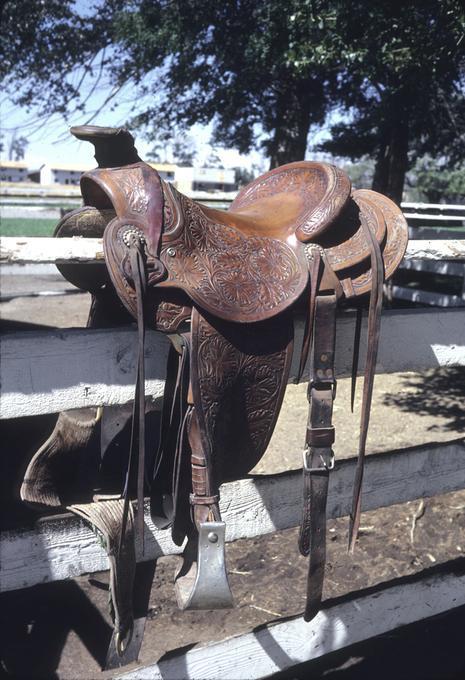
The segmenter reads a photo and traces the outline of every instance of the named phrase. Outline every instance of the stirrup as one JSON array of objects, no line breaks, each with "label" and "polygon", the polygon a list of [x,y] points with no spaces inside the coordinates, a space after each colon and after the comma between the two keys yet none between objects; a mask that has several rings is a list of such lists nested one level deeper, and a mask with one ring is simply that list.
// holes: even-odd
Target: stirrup
[{"label": "stirrup", "polygon": [[190,609],[196,610],[203,609],[220,609],[233,607],[233,599],[229,584],[225,563],[225,522],[205,522],[199,524],[197,555],[195,560],[195,548],[190,540],[184,551],[184,562],[175,577],[175,591],[178,604],[181,610]]}]

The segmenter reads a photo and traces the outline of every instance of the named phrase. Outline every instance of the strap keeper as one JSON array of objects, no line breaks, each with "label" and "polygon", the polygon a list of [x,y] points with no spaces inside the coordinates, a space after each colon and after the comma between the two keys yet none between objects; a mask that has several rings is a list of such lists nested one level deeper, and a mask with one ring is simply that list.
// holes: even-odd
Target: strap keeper
[{"label": "strap keeper", "polygon": [[329,427],[319,428],[307,427],[307,433],[306,442],[309,447],[322,448],[326,448],[331,447],[335,440],[335,429],[333,425]]},{"label": "strap keeper", "polygon": [[213,505],[219,503],[219,495],[205,496],[201,496],[191,493],[189,496],[189,501],[191,505]]},{"label": "strap keeper", "polygon": [[332,379],[324,380],[317,380],[312,377],[309,381],[307,389],[307,399],[310,403],[312,396],[312,390],[315,390],[319,392],[327,390],[331,391],[333,400],[336,398],[337,388],[337,379],[333,377]]}]

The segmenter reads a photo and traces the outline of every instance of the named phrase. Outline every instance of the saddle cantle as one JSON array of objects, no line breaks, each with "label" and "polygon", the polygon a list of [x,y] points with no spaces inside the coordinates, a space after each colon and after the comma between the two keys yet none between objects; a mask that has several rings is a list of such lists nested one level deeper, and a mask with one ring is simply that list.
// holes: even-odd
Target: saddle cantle
[{"label": "saddle cantle", "polygon": [[[174,542],[185,545],[182,565],[176,576],[176,594],[181,608],[214,608],[232,605],[224,559],[225,528],[219,510],[219,485],[247,474],[261,458],[271,437],[288,379],[293,348],[293,319],[297,312],[306,319],[299,371],[300,378],[310,355],[309,414],[303,458],[304,498],[299,550],[310,558],[305,620],[317,613],[321,600],[325,559],[325,516],[329,474],[334,465],[332,411],[335,392],[334,355],[337,305],[342,300],[353,300],[369,292],[368,343],[361,417],[361,432],[350,529],[350,545],[353,549],[359,524],[362,475],[379,333],[383,283],[398,267],[407,245],[407,226],[399,208],[384,196],[368,190],[353,191],[346,173],[326,163],[300,161],[271,170],[242,189],[227,211],[209,208],[181,194],[139,158],[128,130],[85,126],[70,130],[77,138],[94,143],[98,168],[81,176],[84,207],[64,217],[56,231],[56,237],[78,234],[103,237],[106,267],[60,265],[64,277],[93,294],[89,326],[127,324],[128,314],[137,320],[139,357],[133,413],[102,417],[100,437],[107,471],[123,427],[131,423],[131,445],[115,486],[102,479],[92,487],[110,491],[90,499],[72,498],[56,472],[56,459],[69,454],[74,462],[83,435],[69,427],[64,445],[62,429],[73,420],[62,416],[56,431],[31,461],[21,493],[27,502],[66,506],[90,520],[104,537],[111,560],[111,578],[115,628],[107,666],[121,665],[138,656],[143,619],[135,619],[130,602],[135,572],[134,533],[143,538],[143,495],[150,494],[152,519],[158,527],[170,527]],[[150,409],[144,395],[144,328],[152,328],[169,334],[171,345],[158,445],[147,430]],[[138,502],[134,523],[130,499],[136,494]],[[359,338],[361,316],[358,310],[357,326]]]}]

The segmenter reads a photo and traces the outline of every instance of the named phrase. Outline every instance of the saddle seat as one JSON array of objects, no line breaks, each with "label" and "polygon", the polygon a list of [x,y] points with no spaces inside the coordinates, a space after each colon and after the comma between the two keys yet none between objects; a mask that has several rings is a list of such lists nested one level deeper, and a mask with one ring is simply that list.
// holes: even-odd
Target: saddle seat
[{"label": "saddle seat", "polygon": [[288,164],[268,172],[242,189],[232,203],[228,211],[222,211],[203,207],[205,214],[211,219],[235,228],[245,235],[267,237],[294,244],[297,239],[304,242],[312,240],[326,231],[340,214],[349,197],[351,187],[350,182],[346,175],[334,166],[324,163],[302,161]]}]

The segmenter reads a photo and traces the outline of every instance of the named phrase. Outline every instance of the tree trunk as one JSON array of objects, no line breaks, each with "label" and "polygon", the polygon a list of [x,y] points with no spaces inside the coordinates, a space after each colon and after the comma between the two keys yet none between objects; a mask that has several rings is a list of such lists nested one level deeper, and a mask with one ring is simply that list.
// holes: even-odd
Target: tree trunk
[{"label": "tree trunk", "polygon": [[372,186],[373,190],[378,191],[386,195],[399,205],[401,204],[406,172],[408,169],[408,138],[409,130],[407,121],[397,121],[390,130],[387,143],[384,139],[381,143],[374,174]]},{"label": "tree trunk", "polygon": [[274,134],[268,148],[270,157],[270,170],[283,164],[304,159],[305,155],[312,114],[311,101],[318,101],[316,96],[312,96],[314,89],[310,81],[303,81],[295,90],[282,93],[277,103]]}]

